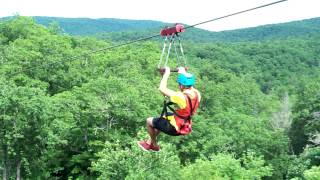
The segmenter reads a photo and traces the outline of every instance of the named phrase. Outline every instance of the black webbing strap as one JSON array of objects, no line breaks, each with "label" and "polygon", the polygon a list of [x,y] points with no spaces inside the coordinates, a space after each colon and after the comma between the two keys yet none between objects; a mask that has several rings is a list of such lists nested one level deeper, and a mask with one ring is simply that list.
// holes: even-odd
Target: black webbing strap
[{"label": "black webbing strap", "polygon": [[160,118],[164,116],[165,114],[166,118],[168,113],[167,112],[167,104],[171,102],[169,102],[167,103],[165,99],[164,102],[164,103],[162,112],[160,116]]}]

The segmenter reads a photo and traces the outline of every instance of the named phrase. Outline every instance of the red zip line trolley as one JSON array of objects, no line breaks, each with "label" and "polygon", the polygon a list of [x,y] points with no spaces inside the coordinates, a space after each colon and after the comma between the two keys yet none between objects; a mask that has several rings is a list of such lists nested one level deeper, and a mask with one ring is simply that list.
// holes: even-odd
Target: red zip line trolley
[{"label": "red zip line trolley", "polygon": [[[185,30],[184,26],[181,24],[177,23],[174,27],[168,27],[161,29],[160,34],[161,36],[165,37],[163,45],[163,47],[160,59],[158,66],[158,68],[161,74],[163,74],[165,70],[164,68],[168,65],[169,58],[171,50],[173,43],[175,53],[176,55],[177,63],[177,67],[183,67],[187,69],[186,59],[184,55],[183,49],[181,41],[179,34],[180,33],[184,32]],[[175,40],[178,39],[178,48],[175,41]],[[177,72],[179,70],[175,69],[171,71],[173,72]],[[165,60],[163,63],[164,55],[165,56]]]}]

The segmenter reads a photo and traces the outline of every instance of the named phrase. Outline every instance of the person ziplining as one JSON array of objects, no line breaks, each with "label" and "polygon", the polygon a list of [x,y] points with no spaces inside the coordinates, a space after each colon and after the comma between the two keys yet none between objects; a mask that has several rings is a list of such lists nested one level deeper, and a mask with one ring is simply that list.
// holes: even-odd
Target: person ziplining
[{"label": "person ziplining", "polygon": [[[148,140],[139,141],[138,144],[142,149],[148,151],[148,150],[159,151],[160,147],[157,143],[157,137],[160,132],[173,136],[185,135],[189,134],[192,130],[192,117],[196,112],[200,102],[201,98],[200,92],[194,88],[195,82],[195,77],[193,74],[186,72],[184,68],[179,68],[177,81],[180,91],[177,92],[172,90],[167,87],[167,82],[169,78],[170,74],[170,68],[166,67],[161,81],[160,82],[159,90],[164,96],[168,97],[170,101],[165,103],[163,110],[160,117],[151,117],[147,118],[147,129],[150,139]],[[173,112],[168,112],[167,109],[168,108]],[[176,108],[170,107],[175,104]]]},{"label": "person ziplining", "polygon": [[[158,67],[161,74],[163,75],[159,86],[159,90],[163,95],[169,99],[168,103],[165,99],[162,112],[160,117],[149,117],[146,122],[148,134],[149,134],[150,138],[149,140],[143,140],[138,142],[138,144],[143,150],[148,151],[159,151],[160,147],[157,143],[157,136],[162,132],[169,135],[174,136],[185,135],[189,134],[192,130],[192,117],[196,112],[200,102],[201,98],[200,92],[194,87],[195,83],[195,76],[192,74],[187,72],[186,63],[180,38],[178,33],[184,32],[184,27],[180,24],[176,24],[176,26],[172,28],[166,28],[161,30],[160,34],[165,37],[163,48],[160,60]],[[173,71],[178,72],[177,84],[178,82],[179,91],[173,91],[167,87],[167,82],[169,78],[171,73],[171,69],[167,65],[169,57],[172,43],[174,44],[175,52],[177,57],[178,64],[181,63],[181,58],[184,64]],[[163,57],[166,52],[167,41],[169,37],[170,38],[165,62],[163,67],[161,67]],[[179,54],[176,48],[175,41],[176,36],[179,40]],[[171,112],[167,112],[169,108]]]}]

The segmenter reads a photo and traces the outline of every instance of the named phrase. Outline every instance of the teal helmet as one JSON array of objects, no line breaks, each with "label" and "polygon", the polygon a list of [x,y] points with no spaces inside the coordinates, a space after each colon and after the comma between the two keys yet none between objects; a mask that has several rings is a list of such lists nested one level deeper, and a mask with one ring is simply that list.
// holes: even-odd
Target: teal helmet
[{"label": "teal helmet", "polygon": [[180,84],[184,86],[188,86],[186,87],[193,86],[195,83],[195,76],[193,74],[189,73],[181,73],[178,75],[177,82]]}]

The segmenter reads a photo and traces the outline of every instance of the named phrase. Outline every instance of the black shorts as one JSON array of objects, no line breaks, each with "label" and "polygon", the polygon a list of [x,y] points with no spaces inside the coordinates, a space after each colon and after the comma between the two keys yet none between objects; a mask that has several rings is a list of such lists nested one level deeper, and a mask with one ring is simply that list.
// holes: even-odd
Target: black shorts
[{"label": "black shorts", "polygon": [[165,133],[166,134],[173,136],[179,136],[179,135],[174,126],[172,126],[168,120],[162,117],[158,118],[153,118],[152,123],[153,127],[156,129],[160,130],[160,131]]}]

